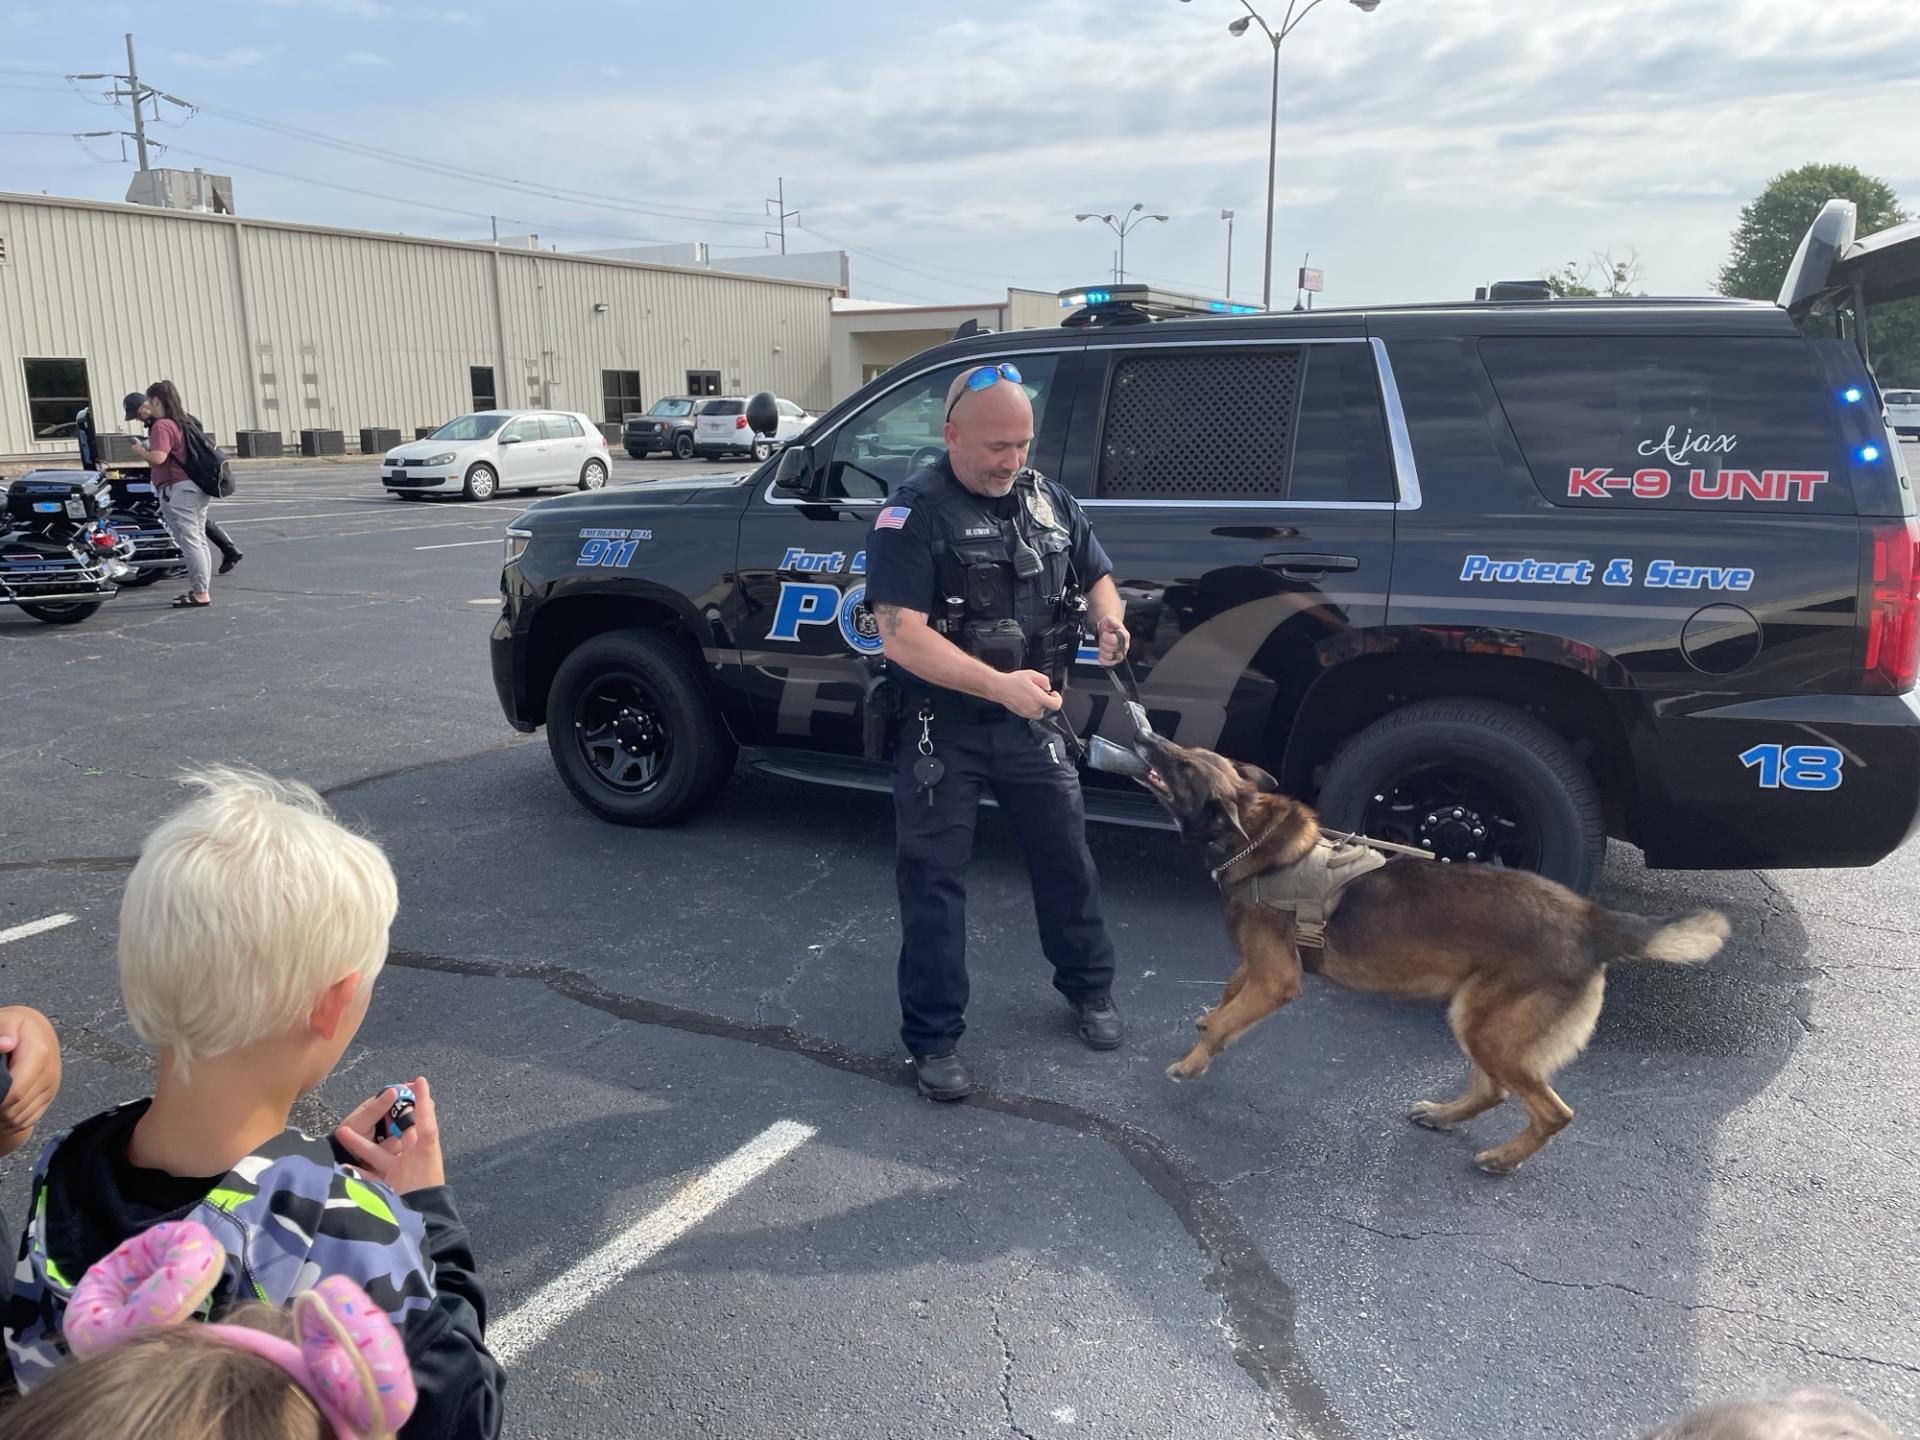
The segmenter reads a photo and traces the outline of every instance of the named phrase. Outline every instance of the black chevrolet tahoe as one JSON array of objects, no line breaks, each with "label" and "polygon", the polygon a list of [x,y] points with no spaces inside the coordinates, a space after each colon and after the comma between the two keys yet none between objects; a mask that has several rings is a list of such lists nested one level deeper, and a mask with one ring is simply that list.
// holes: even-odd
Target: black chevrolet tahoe
[{"label": "black chevrolet tahoe", "polygon": [[[1655,868],[1851,866],[1873,864],[1907,840],[1920,816],[1920,534],[1910,482],[1858,333],[1867,305],[1920,293],[1920,224],[1855,241],[1851,205],[1835,201],[1809,233],[1777,304],[1716,300],[1495,301],[1274,315],[1122,285],[1062,295],[1061,327],[955,339],[886,372],[753,472],[542,500],[511,526],[490,655],[500,701],[515,729],[546,727],[557,772],[584,805],[612,822],[658,825],[691,814],[728,778],[741,751],[760,768],[829,784],[886,789],[885,773],[861,759],[860,703],[880,639],[864,601],[865,540],[890,491],[941,452],[944,391],[963,365],[1015,361],[1037,414],[1031,463],[1079,496],[1115,566],[1145,701],[1160,733],[1260,763],[1339,827],[1431,849],[1448,860],[1533,868],[1580,889],[1594,883],[1608,836],[1636,844]],[[1124,710],[1085,649],[1066,703],[1079,730],[1127,738]],[[1097,819],[1159,825],[1159,810],[1123,780],[1087,775],[1088,810]]]}]

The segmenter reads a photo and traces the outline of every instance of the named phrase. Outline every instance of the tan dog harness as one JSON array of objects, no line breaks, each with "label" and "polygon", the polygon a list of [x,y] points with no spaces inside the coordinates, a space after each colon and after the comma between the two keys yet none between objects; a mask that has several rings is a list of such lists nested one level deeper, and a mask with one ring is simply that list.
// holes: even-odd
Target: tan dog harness
[{"label": "tan dog harness", "polygon": [[1221,877],[1265,842],[1265,835],[1210,873],[1227,896],[1294,916],[1296,943],[1303,948],[1324,949],[1326,927],[1339,907],[1346,887],[1362,876],[1386,865],[1387,851],[1433,860],[1432,852],[1352,835],[1323,835],[1305,858],[1279,871],[1262,871],[1229,886]]}]

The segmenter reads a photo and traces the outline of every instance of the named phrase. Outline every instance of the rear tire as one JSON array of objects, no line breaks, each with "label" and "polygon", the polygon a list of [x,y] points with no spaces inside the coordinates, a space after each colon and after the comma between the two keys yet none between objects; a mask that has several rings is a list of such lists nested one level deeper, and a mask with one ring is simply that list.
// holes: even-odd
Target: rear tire
[{"label": "rear tire", "polygon": [[481,463],[471,467],[466,475],[463,486],[463,494],[468,500],[483,501],[491,499],[499,490],[498,474],[488,465]]},{"label": "rear tire", "polygon": [[1424,846],[1464,863],[1489,862],[1534,870],[1582,894],[1592,890],[1604,861],[1606,834],[1599,794],[1592,776],[1559,735],[1535,718],[1504,704],[1467,697],[1423,700],[1387,715],[1362,731],[1336,754],[1318,798],[1322,817],[1330,830],[1358,830],[1374,838]]},{"label": "rear tire", "polygon": [[589,459],[583,466],[578,483],[578,488],[583,491],[591,491],[603,488],[607,481],[607,469],[604,463],[597,459]]},{"label": "rear tire", "polygon": [[633,447],[626,447],[626,452],[632,460],[645,460],[651,452],[643,450],[634,449]]},{"label": "rear tire", "polygon": [[562,662],[549,689],[546,724],[550,753],[562,780],[584,807],[605,820],[634,827],[672,824],[701,809],[732,773],[738,753],[697,665],[677,641],[662,632],[641,630],[604,634],[584,642]]},{"label": "rear tire", "polygon": [[47,604],[24,602],[18,602],[18,609],[30,616],[50,625],[67,625],[81,623],[100,609],[105,601]]},{"label": "rear tire", "polygon": [[683,431],[674,438],[672,452],[675,458],[683,461],[693,459],[694,451],[694,440],[690,433]]}]

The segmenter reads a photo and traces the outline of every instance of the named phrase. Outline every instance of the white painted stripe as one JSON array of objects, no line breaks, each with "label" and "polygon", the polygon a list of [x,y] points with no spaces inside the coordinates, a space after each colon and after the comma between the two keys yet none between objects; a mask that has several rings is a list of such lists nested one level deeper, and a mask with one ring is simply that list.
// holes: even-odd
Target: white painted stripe
[{"label": "white painted stripe", "polygon": [[685,1233],[726,1205],[736,1194],[816,1134],[811,1126],[781,1120],[687,1185],[677,1195],[531,1295],[521,1305],[489,1328],[487,1344],[501,1364],[511,1366],[526,1356],[567,1320]]},{"label": "white painted stripe", "polygon": [[0,944],[28,938],[74,923],[75,917],[69,914],[60,913],[0,931]]},{"label": "white painted stripe", "polygon": [[428,545],[417,545],[412,548],[417,551],[432,550],[491,544],[496,545],[502,543],[500,538],[496,536],[491,538],[464,542],[450,542]]}]

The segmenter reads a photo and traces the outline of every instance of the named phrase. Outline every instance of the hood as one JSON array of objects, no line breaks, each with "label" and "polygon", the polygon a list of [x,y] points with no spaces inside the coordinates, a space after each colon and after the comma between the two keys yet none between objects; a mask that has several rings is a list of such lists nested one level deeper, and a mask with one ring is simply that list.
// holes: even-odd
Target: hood
[{"label": "hood", "polygon": [[386,458],[390,460],[411,459],[424,459],[451,451],[457,452],[471,447],[493,443],[491,437],[484,441],[424,440],[409,442],[385,451]]},{"label": "hood", "polygon": [[688,506],[734,510],[743,508],[752,492],[752,472],[622,485],[597,491],[568,494],[537,501],[521,517],[527,522],[554,521],[566,523],[578,517],[584,523],[604,521],[614,515],[636,511]]}]

